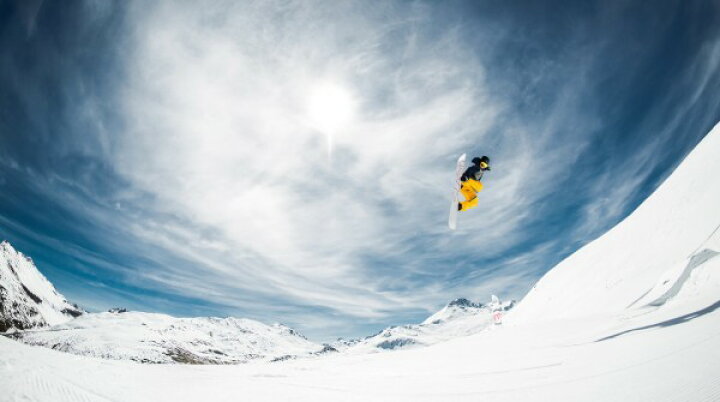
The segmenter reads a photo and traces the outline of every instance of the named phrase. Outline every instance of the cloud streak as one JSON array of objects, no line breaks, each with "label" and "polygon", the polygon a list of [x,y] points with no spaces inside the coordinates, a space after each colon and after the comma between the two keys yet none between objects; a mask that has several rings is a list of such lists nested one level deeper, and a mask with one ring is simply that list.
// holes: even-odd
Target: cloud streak
[{"label": "cloud streak", "polygon": [[[411,10],[404,20],[391,19],[353,4],[351,9],[289,3],[281,24],[267,24],[278,10],[278,4],[249,4],[236,9],[195,10],[161,6],[144,17],[137,29],[138,45],[128,73],[132,78],[123,93],[129,133],[115,141],[115,167],[137,187],[156,196],[159,209],[218,234],[229,250],[223,264],[203,263],[208,273],[229,275],[240,287],[271,289],[303,303],[333,307],[351,314],[373,316],[381,309],[407,307],[413,300],[377,290],[389,271],[366,273],[360,256],[401,254],[406,231],[427,230],[429,216],[436,226],[444,210],[417,206],[430,198],[446,204],[447,160],[463,142],[461,135],[484,129],[496,107],[483,99],[478,63],[459,61],[469,55],[456,44],[452,29],[420,47],[413,44],[425,33],[416,26],[429,23],[430,9]],[[360,106],[356,120],[334,133],[319,132],[307,122],[307,95],[327,81],[348,88]],[[163,244],[175,252],[188,254],[198,241]],[[135,233],[148,240],[176,230],[160,223],[151,234]],[[326,135],[333,135],[334,153],[330,162],[324,158]],[[321,17],[336,21],[327,25],[312,25]],[[203,251],[195,254],[195,260],[207,254]]]},{"label": "cloud streak", "polygon": [[[0,187],[14,190],[0,194],[0,227],[39,252],[70,297],[77,295],[97,308],[106,308],[102,298],[83,289],[83,281],[110,298],[156,311],[241,315],[268,321],[283,321],[315,336],[358,335],[386,324],[417,320],[453,297],[487,298],[491,292],[518,298],[553,264],[612,226],[648,195],[717,119],[718,29],[687,30],[673,24],[676,14],[709,28],[712,13],[691,1],[646,11],[623,5],[606,5],[597,13],[567,3],[560,13],[509,5],[396,3],[368,6],[363,2],[252,1],[251,2],[130,2],[116,7],[88,1],[65,14],[76,28],[49,25],[59,11],[53,4],[43,4],[16,28],[24,43],[5,38],[0,65],[8,110],[18,111],[0,138]],[[461,152],[490,155],[493,162],[478,209],[462,215],[458,232],[449,232],[445,226],[453,163]],[[655,55],[668,50],[678,66],[661,64]],[[12,54],[24,54],[37,67],[29,70]],[[33,210],[50,210],[42,220],[22,201],[33,199]]]}]

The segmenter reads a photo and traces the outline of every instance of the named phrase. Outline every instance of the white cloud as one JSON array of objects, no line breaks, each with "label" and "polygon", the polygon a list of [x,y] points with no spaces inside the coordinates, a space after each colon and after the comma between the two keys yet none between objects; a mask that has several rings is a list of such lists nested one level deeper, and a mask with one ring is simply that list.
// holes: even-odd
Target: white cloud
[{"label": "white cloud", "polygon": [[[4,226],[77,261],[72,270],[120,282],[113,297],[131,300],[135,292],[123,292],[124,285],[161,292],[205,300],[225,312],[316,326],[368,325],[433,310],[452,297],[483,298],[494,291],[517,298],[557,255],[594,236],[623,215],[641,185],[647,187],[658,154],[666,156],[665,142],[686,119],[689,109],[710,109],[718,104],[701,105],[716,82],[720,48],[710,41],[664,99],[650,100],[654,111],[637,119],[639,129],[631,133],[644,147],[640,153],[622,149],[615,164],[589,167],[579,158],[592,154],[607,126],[606,96],[597,83],[611,80],[621,104],[629,103],[618,82],[629,82],[641,73],[654,48],[644,42],[638,60],[608,63],[619,38],[633,34],[620,29],[597,38],[598,26],[616,28],[623,12],[602,9],[604,24],[579,25],[574,34],[557,43],[537,33],[547,24],[514,27],[476,15],[457,18],[462,8],[434,2],[375,3],[371,7],[365,2],[257,1],[169,2],[112,6],[106,2],[85,2],[82,33],[97,32],[110,36],[123,27],[114,49],[101,49],[125,57],[124,78],[97,86],[98,73],[48,45],[42,56],[63,81],[68,125],[57,140],[45,85],[24,85],[24,71],[10,69],[8,81],[36,129],[29,136],[43,136],[50,174],[37,176],[19,151],[0,161],[11,170],[22,170],[27,187],[61,209],[66,220],[49,226],[64,228],[75,223],[68,216],[82,217],[81,237],[40,235],[18,220],[0,219]],[[446,227],[451,175],[460,152],[491,155],[494,169],[488,174],[478,210],[462,215],[459,229],[451,234]],[[661,131],[658,115],[682,109]],[[144,304],[156,310],[167,306],[159,295]],[[119,104],[120,126],[109,109]],[[121,25],[113,19],[129,7]],[[117,99],[106,99],[106,90],[116,91]],[[100,301],[77,289],[85,300]],[[691,101],[678,107],[678,97]]]},{"label": "white cloud", "polygon": [[[417,45],[419,24],[428,22],[428,10],[409,8],[404,18],[385,18],[380,11],[370,12],[360,5],[317,8],[309,3],[253,3],[212,10],[186,5],[165,4],[142,12],[128,68],[129,82],[123,93],[128,131],[114,142],[116,168],[138,188],[156,195],[155,209],[219,234],[226,250],[223,261],[207,261],[200,234],[171,238],[183,229],[160,222],[136,227],[136,234],[201,263],[192,275],[214,275],[238,281],[237,287],[258,292],[262,287],[306,303],[335,307],[366,317],[389,305],[407,305],[408,301],[378,290],[380,279],[367,276],[360,255],[386,254],[403,240],[402,231],[427,228],[423,221],[431,214],[442,214],[423,206],[427,199],[447,195],[442,184],[450,179],[438,167],[438,157],[456,152],[468,130],[481,131],[495,112],[479,88],[482,69],[454,39],[454,31]],[[353,103],[353,114],[318,124],[317,110],[308,115],[308,98],[329,85],[341,90],[348,104]],[[328,162],[326,140],[332,135],[333,156]]]},{"label": "white cloud", "polygon": [[[504,115],[508,99],[486,92],[482,62],[460,37],[461,26],[433,26],[434,9],[413,4],[367,8],[364,3],[252,2],[218,4],[160,3],[151,8],[136,5],[131,18],[138,21],[127,65],[128,82],[121,92],[127,131],[112,140],[113,165],[136,189],[154,195],[154,205],[143,205],[159,214],[131,227],[134,234],[196,264],[140,274],[139,280],[150,280],[186,294],[202,294],[206,299],[248,307],[249,294],[265,301],[280,296],[289,303],[335,309],[354,316],[373,317],[418,306],[432,308],[452,284],[415,280],[411,289],[383,290],[391,278],[418,275],[441,280],[443,267],[427,266],[407,239],[425,237],[439,260],[473,252],[482,244],[485,255],[499,254],[529,235],[518,230],[531,213],[531,206],[556,190],[552,180],[568,176],[565,170],[584,146],[581,137],[566,136],[558,146],[557,128],[571,124],[588,128],[575,103],[579,97],[566,88],[549,115],[535,121]],[[500,119],[514,130],[498,156],[500,162],[484,192],[482,210],[464,217],[460,232],[450,235],[445,227],[451,172],[458,153],[486,142],[505,141],[487,130]],[[328,87],[337,89],[320,103],[330,113],[344,114],[323,119],[312,102],[313,96]],[[370,255],[402,265],[380,268],[366,261]],[[577,90],[586,80],[581,75],[567,85]],[[491,283],[508,284],[499,272]],[[326,101],[346,104],[334,110]],[[192,284],[204,280],[201,290]]]}]

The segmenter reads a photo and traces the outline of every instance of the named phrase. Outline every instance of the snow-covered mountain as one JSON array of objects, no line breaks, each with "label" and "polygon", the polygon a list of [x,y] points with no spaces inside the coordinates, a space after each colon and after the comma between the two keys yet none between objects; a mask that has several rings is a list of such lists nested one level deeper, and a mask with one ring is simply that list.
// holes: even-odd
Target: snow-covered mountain
[{"label": "snow-covered mountain", "polygon": [[464,298],[454,300],[419,324],[414,324],[388,327],[376,334],[362,339],[342,340],[333,343],[332,347],[339,351],[358,354],[430,345],[456,338],[474,334],[492,327],[495,323],[493,312],[510,310],[514,306],[514,301],[502,302],[493,297],[493,301],[487,305],[476,303]]},{"label": "snow-covered mountain", "polygon": [[279,324],[269,326],[253,320],[230,318],[176,318],[168,315],[137,312],[125,312],[123,308],[104,313],[88,313],[74,320],[45,329],[14,333],[13,337],[27,344],[41,346],[75,354],[117,360],[129,360],[146,363],[235,364],[253,361],[275,361],[314,356],[336,351],[360,354],[417,346],[426,346],[458,337],[470,335],[489,328],[494,324],[492,312],[509,310],[514,302],[482,304],[472,302],[466,299],[456,299],[420,324],[390,327],[373,336],[351,341],[339,341],[331,345],[321,345],[308,340],[289,327]]},{"label": "snow-covered mountain", "polygon": [[90,313],[69,322],[40,331],[28,331],[17,333],[15,337],[27,344],[44,346],[75,354],[117,360],[129,360],[147,363],[229,364],[260,360],[279,360],[297,356],[310,356],[322,350],[323,346],[309,341],[292,329],[281,324],[267,325],[248,319],[226,318],[178,318],[162,314],[135,312],[107,312],[103,313]]},{"label": "snow-covered mountain", "polygon": [[40,328],[35,330],[14,333],[13,337],[27,344],[47,347],[75,354],[117,360],[129,360],[148,363],[228,364],[260,360],[270,361],[312,356],[337,350],[360,354],[385,350],[430,345],[456,337],[469,335],[484,330],[493,324],[492,311],[512,308],[512,303],[483,305],[464,299],[454,300],[420,324],[389,327],[378,334],[361,339],[336,342],[332,345],[321,345],[308,340],[289,327],[279,324],[269,326],[253,320],[230,318],[177,318],[168,315],[126,311],[122,309],[115,309],[105,313],[85,313],[68,302],[37,269],[31,260],[17,251],[7,242],[2,242],[0,246],[0,308],[2,315],[0,330]]},{"label": "snow-covered mountain", "polygon": [[337,342],[332,345],[322,345],[309,341],[292,329],[281,324],[267,325],[248,319],[224,318],[176,318],[169,315],[126,311],[122,309],[114,309],[105,313],[84,313],[67,302],[37,269],[30,259],[13,249],[8,242],[2,242],[2,262],[0,274],[0,294],[6,326],[26,331],[15,332],[12,337],[30,345],[43,346],[73,354],[117,360],[127,360],[150,363],[228,364],[255,361],[272,361],[315,356],[329,352],[342,351],[358,354],[386,350],[430,345],[457,337],[473,334],[493,326],[492,312],[511,308],[513,303],[501,303],[496,300],[485,306],[465,299],[454,300],[420,324],[389,327],[378,334],[361,339]]},{"label": "snow-covered mountain", "polygon": [[720,124],[703,139],[666,181],[627,218],[605,234],[576,252],[547,273],[520,303],[508,317],[511,322],[522,323],[589,316],[610,315],[636,315],[674,305],[684,311],[696,311],[718,303],[720,287],[720,257]]},{"label": "snow-covered mountain", "polygon": [[161,314],[130,312],[120,309],[105,313],[86,313],[76,306],[69,303],[37,269],[31,259],[16,250],[6,241],[0,244],[0,333],[15,329],[11,336],[28,344],[44,346],[80,355],[153,363],[240,363],[256,360],[286,359],[290,357],[312,355],[323,350],[323,346],[309,341],[292,329],[281,324],[267,325],[248,319],[224,318],[177,318]]},{"label": "snow-covered mountain", "polygon": [[76,306],[69,303],[38,270],[31,259],[18,252],[8,242],[4,241],[0,243],[0,332],[4,332],[12,328],[19,329],[25,329],[48,326],[62,323],[82,314],[82,310]]}]

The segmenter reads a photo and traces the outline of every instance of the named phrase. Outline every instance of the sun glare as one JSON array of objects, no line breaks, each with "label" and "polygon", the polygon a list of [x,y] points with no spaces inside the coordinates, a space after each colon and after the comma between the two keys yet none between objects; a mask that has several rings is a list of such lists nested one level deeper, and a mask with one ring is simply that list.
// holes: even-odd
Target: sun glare
[{"label": "sun glare", "polygon": [[328,152],[331,153],[333,137],[337,135],[342,129],[348,125],[354,116],[355,108],[355,102],[350,92],[342,86],[336,84],[326,83],[315,87],[311,92],[308,100],[307,111],[310,122],[313,127],[327,136],[328,144]]}]

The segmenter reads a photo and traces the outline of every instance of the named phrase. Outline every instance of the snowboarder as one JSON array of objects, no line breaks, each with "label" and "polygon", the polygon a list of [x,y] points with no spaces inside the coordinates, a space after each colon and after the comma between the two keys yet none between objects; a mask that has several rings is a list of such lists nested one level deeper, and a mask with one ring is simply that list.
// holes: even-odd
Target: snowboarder
[{"label": "snowboarder", "polygon": [[463,211],[477,206],[478,202],[477,193],[481,191],[483,187],[482,181],[480,181],[485,171],[491,170],[489,165],[490,161],[489,157],[485,156],[480,157],[476,157],[472,159],[473,165],[468,168],[462,175],[460,179],[461,183],[460,191],[465,198],[465,201],[459,202],[458,205],[458,211]]}]

